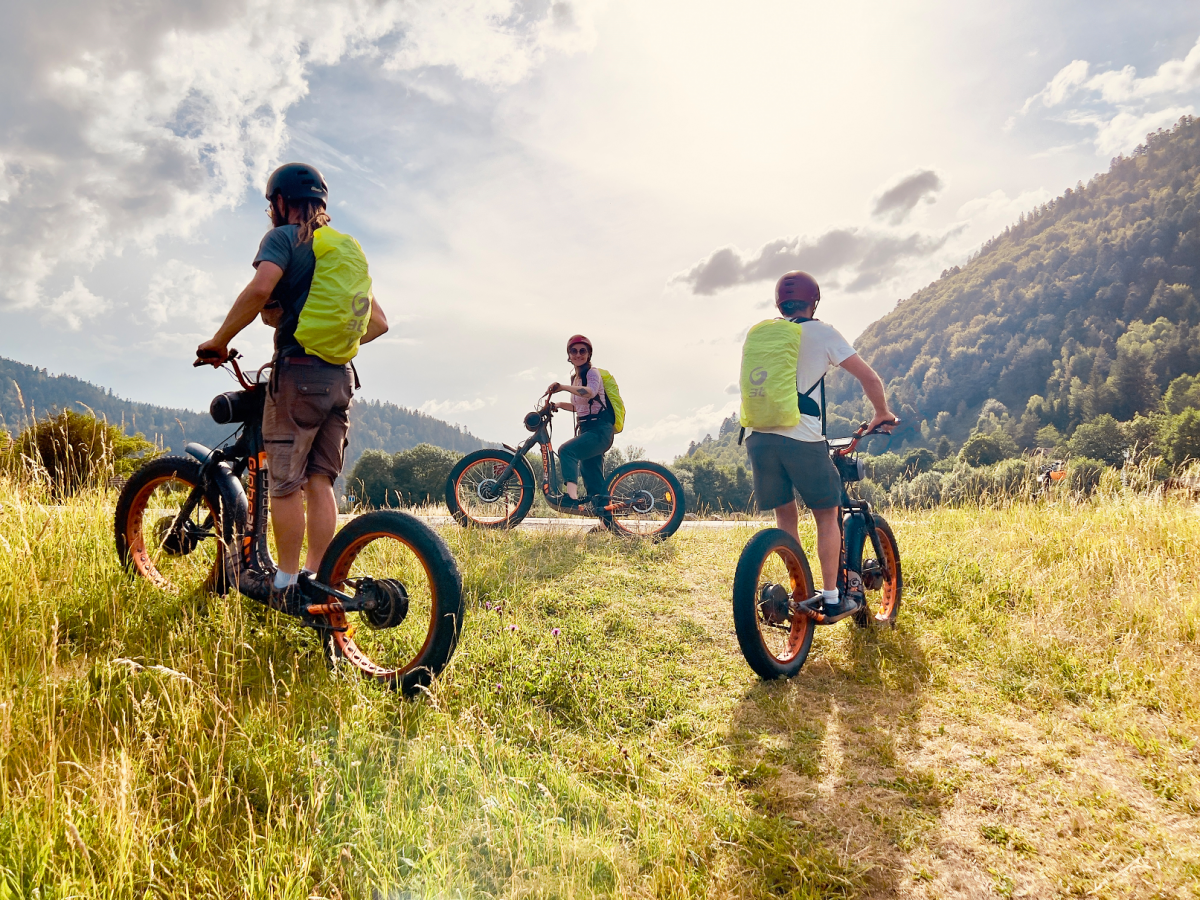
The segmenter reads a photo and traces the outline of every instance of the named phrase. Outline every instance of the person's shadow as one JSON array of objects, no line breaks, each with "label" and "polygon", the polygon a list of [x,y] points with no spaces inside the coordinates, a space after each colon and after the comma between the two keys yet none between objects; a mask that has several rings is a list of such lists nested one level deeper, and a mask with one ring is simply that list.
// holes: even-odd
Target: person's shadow
[{"label": "person's shadow", "polygon": [[912,875],[905,865],[905,853],[935,820],[945,792],[927,775],[908,767],[900,758],[918,721],[929,672],[922,649],[903,622],[894,630],[837,625],[818,629],[810,655],[800,673],[792,679],[753,684],[736,707],[728,730],[735,778],[741,783],[750,813],[739,842],[746,867],[761,882],[747,891],[800,896],[888,895]]}]

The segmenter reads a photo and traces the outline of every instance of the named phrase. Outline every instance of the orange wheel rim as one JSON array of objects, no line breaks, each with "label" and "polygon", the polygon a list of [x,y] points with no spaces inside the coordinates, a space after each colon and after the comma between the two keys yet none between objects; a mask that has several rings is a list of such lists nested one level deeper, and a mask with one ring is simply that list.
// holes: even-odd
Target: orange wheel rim
[{"label": "orange wheel rim", "polygon": [[408,541],[390,532],[377,532],[364,535],[352,543],[340,556],[334,566],[330,586],[340,590],[360,552],[375,539],[390,538],[405,546],[420,561],[430,588],[431,598],[431,613],[423,645],[408,664],[398,668],[380,666],[358,647],[353,638],[353,630],[349,628],[345,612],[328,613],[325,617],[331,627],[338,630],[332,631],[332,639],[338,651],[362,672],[379,679],[392,680],[402,676],[416,667],[415,662],[423,657],[434,637],[439,605],[437,586],[428,562]]},{"label": "orange wheel rim", "polygon": [[[768,645],[763,631],[765,624],[757,607],[756,596],[756,620],[759,638],[765,651],[780,663],[790,662],[802,649],[808,633],[815,625],[809,617],[802,614],[791,615],[786,654],[780,655]],[[811,588],[799,558],[785,547],[773,548],[772,554],[778,555],[786,567],[790,582],[790,593],[793,598],[799,594],[804,600],[812,593]]]},{"label": "orange wheel rim", "polygon": [[[635,470],[625,473],[613,482],[610,488],[611,503],[616,501],[620,484],[636,475],[648,475],[662,483],[665,487],[663,502],[665,504],[662,508],[664,515],[661,521],[636,518],[638,513],[634,513],[635,518],[626,519],[613,515],[612,520],[622,532],[635,535],[653,535],[665,529],[675,514],[677,501],[673,487],[657,473],[646,470]],[[633,528],[626,527],[626,522],[634,522],[640,525],[655,525],[655,527]],[[657,497],[655,498],[655,507],[659,509]]]},{"label": "orange wheel rim", "polygon": [[[464,503],[461,488],[464,477],[479,466],[490,462],[506,465],[506,461],[496,458],[486,458],[477,461],[463,470],[455,481],[455,494],[460,510],[467,519],[478,524],[493,524],[505,521],[511,516],[511,510],[508,500],[508,492],[502,493],[505,515],[491,518],[479,518],[468,512]],[[520,478],[516,471],[516,463],[514,459],[514,468],[513,477]],[[496,502],[500,503],[502,498],[498,498]],[[469,497],[472,492],[468,492]]]},{"label": "orange wheel rim", "polygon": [[888,535],[880,529],[878,535],[885,559],[881,560],[890,574],[882,583],[879,610],[876,614],[876,619],[882,621],[890,620],[895,614],[898,595],[898,579],[897,575],[899,563],[895,547]]},{"label": "orange wheel rim", "polygon": [[[175,475],[169,475],[148,482],[135,496],[132,502],[125,526],[125,538],[131,561],[137,573],[161,588],[172,588],[171,582],[159,571],[152,558],[146,545],[143,527],[149,499],[156,489],[170,482],[175,482],[195,488],[195,486]],[[218,519],[206,497],[202,497],[201,503],[216,523]],[[214,573],[220,565],[220,557],[214,563]]]}]

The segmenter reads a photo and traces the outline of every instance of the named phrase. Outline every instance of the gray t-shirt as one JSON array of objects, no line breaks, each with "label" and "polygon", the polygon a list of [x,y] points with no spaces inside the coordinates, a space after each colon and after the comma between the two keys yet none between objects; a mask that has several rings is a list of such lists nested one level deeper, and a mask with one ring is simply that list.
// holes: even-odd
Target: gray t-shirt
[{"label": "gray t-shirt", "polygon": [[256,269],[260,262],[268,261],[282,268],[283,274],[272,292],[271,300],[279,303],[283,313],[275,335],[276,359],[305,352],[296,340],[295,333],[299,317],[308,296],[315,267],[315,259],[311,241],[301,244],[296,243],[297,225],[288,224],[273,229],[264,236],[253,264]]}]

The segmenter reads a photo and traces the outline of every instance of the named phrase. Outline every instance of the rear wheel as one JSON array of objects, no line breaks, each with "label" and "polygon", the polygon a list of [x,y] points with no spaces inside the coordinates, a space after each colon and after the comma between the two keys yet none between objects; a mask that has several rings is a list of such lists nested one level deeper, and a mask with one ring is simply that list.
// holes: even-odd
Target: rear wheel
[{"label": "rear wheel", "polygon": [[462,622],[463,606],[461,576],[447,545],[435,532],[415,517],[395,511],[375,511],[354,519],[338,532],[323,558],[316,580],[351,596],[369,595],[375,602],[375,609],[359,612],[330,611],[320,616],[329,630],[320,631],[327,652],[334,663],[350,665],[368,677],[409,696],[426,686],[445,667],[454,652]]},{"label": "rear wheel", "polygon": [[680,526],[685,512],[681,486],[677,478],[669,469],[656,463],[636,461],[618,467],[609,478],[607,491],[610,496],[611,511],[601,517],[607,528],[618,533],[661,540],[671,536]]},{"label": "rear wheel", "polygon": [[450,513],[460,525],[494,528],[511,528],[520,523],[528,513],[534,500],[535,480],[532,470],[524,459],[517,460],[516,466],[501,487],[498,478],[514,459],[514,454],[501,450],[480,450],[463,457],[451,471],[446,483],[445,500]]},{"label": "rear wheel", "polygon": [[[233,582],[235,548],[233,516],[220,517],[221,502],[215,491],[206,494],[200,487],[200,463],[190,457],[166,456],[149,461],[128,480],[118,499],[115,516],[115,540],[118,557],[126,568],[165,589],[175,591],[202,584],[220,593],[225,593]],[[191,511],[181,519],[179,513],[188,504]]]},{"label": "rear wheel", "polygon": [[882,516],[874,515],[874,521],[883,557],[877,560],[874,548],[869,539],[865,543],[861,574],[866,590],[867,608],[855,615],[856,624],[863,626],[872,624],[888,626],[894,626],[900,606],[903,588],[903,578],[900,558],[895,537],[890,526]]},{"label": "rear wheel", "polygon": [[747,663],[761,678],[770,679],[795,676],[799,671],[810,652],[816,623],[795,609],[795,604],[807,599],[814,593],[812,575],[805,553],[797,541],[781,529],[769,528],[757,533],[743,549],[736,569],[733,593],[733,616],[738,641]]}]

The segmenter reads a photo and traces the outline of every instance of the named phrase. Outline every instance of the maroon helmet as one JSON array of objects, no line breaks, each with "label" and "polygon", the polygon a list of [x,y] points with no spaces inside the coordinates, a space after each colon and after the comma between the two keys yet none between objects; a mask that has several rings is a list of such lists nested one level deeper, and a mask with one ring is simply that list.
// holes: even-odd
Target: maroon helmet
[{"label": "maroon helmet", "polygon": [[[787,315],[793,315],[798,312],[800,307],[815,304],[820,300],[820,289],[816,280],[808,273],[801,271],[793,271],[785,274],[778,280],[775,292],[776,306]],[[785,308],[785,304],[790,304],[790,310]]]},{"label": "maroon helmet", "polygon": [[575,334],[567,341],[567,348],[568,352],[572,345],[581,343],[587,346],[589,353],[593,351],[593,347],[591,342],[588,338],[581,334]]}]

